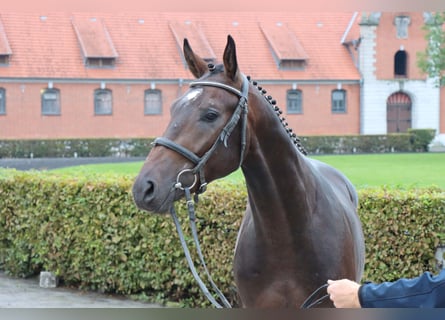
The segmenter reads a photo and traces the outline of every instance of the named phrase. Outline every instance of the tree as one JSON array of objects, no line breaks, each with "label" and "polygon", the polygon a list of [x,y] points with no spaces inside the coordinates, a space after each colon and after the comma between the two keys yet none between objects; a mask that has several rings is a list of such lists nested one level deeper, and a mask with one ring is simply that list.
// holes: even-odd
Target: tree
[{"label": "tree", "polygon": [[426,32],[425,38],[427,41],[427,46],[424,52],[418,52],[418,67],[430,77],[436,79],[438,85],[445,86],[445,31],[443,27],[445,20],[445,12],[440,12],[438,13],[433,13],[430,18],[425,24],[424,29]]}]

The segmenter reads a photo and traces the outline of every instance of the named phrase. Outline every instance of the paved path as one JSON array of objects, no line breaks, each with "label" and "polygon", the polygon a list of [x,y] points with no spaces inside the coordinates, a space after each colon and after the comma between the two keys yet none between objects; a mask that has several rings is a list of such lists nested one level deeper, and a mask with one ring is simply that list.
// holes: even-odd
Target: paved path
[{"label": "paved path", "polygon": [[135,301],[119,296],[80,291],[63,287],[51,288],[42,288],[39,284],[39,277],[35,277],[27,279],[14,278],[7,276],[4,272],[0,272],[0,308],[156,308],[162,306],[158,305]]},{"label": "paved path", "polygon": [[113,157],[87,157],[83,158],[38,158],[28,159],[30,158],[22,159],[4,159],[0,158],[0,167],[10,168],[14,168],[18,170],[28,170],[32,169],[39,170],[47,170],[59,168],[64,167],[82,165],[88,164],[107,163],[127,162],[138,161],[142,161],[146,158],[142,157],[131,157],[127,158]]}]

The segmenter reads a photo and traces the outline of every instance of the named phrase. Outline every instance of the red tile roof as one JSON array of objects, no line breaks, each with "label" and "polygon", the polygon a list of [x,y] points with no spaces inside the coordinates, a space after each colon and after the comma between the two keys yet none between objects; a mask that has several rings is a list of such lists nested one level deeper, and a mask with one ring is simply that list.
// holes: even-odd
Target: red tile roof
[{"label": "red tile roof", "polygon": [[305,60],[309,58],[305,51],[303,47],[297,37],[287,26],[280,22],[273,23],[269,22],[261,22],[260,26],[270,46],[278,59],[283,60],[289,59],[294,60]]},{"label": "red tile roof", "polygon": [[11,48],[10,48],[8,40],[6,34],[4,30],[3,24],[1,18],[0,20],[0,54],[3,55],[8,55],[12,54]]},{"label": "red tile roof", "polygon": [[118,55],[115,49],[107,29],[102,19],[97,19],[93,17],[88,19],[84,18],[85,17],[79,18],[73,17],[72,22],[75,31],[84,57],[91,58],[116,58]]},{"label": "red tile roof", "polygon": [[171,29],[177,43],[179,50],[182,50],[184,38],[187,38],[190,44],[193,44],[193,47],[196,52],[199,52],[200,56],[205,59],[212,60],[216,59],[216,56],[207,39],[202,30],[191,21],[187,20],[185,21],[170,21],[169,25]]},{"label": "red tile roof", "polygon": [[[242,72],[257,79],[318,80],[358,80],[360,76],[347,50],[341,42],[354,13],[278,12],[152,12],[128,13],[61,13],[9,12],[0,14],[0,18],[12,51],[9,67],[0,67],[0,78],[65,78],[82,79],[86,78],[101,79],[165,79],[192,78],[191,74],[185,67],[182,55],[182,40],[178,38],[188,34],[193,49],[203,57],[214,54],[217,60],[221,60],[228,34],[232,35],[237,45],[238,61]],[[306,55],[309,59],[304,70],[279,70],[270,51],[269,44],[261,29],[260,25],[278,24],[285,25],[290,35],[294,35],[300,46],[290,54]],[[115,66],[107,69],[85,67],[83,56],[91,50],[104,54],[113,54],[113,48],[118,55]],[[84,48],[78,40],[72,19],[78,28],[85,23],[87,32],[91,31],[99,37],[97,44],[86,36],[81,36]],[[348,39],[359,33],[358,17],[347,34]],[[105,27],[94,27],[89,23],[94,21],[103,23]],[[107,32],[110,38],[109,47],[104,39]],[[179,25],[190,26],[182,28],[170,27]],[[280,44],[282,55],[287,54]]]}]

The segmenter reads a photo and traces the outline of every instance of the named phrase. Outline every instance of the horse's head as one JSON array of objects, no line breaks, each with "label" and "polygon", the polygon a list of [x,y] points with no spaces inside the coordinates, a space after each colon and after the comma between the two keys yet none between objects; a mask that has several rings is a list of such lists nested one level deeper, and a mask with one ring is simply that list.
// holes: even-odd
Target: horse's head
[{"label": "horse's head", "polygon": [[187,40],[184,40],[184,55],[191,72],[198,79],[190,84],[190,88],[179,98],[174,102],[171,108],[171,119],[162,137],[156,139],[154,145],[133,185],[133,194],[136,205],[140,208],[149,211],[162,213],[167,212],[174,202],[184,195],[184,189],[188,189],[192,192],[202,192],[206,183],[224,176],[237,169],[241,163],[246,149],[247,94],[249,85],[248,80],[239,72],[236,55],[235,43],[229,35],[223,58],[223,64],[214,66],[210,64],[193,52]]}]

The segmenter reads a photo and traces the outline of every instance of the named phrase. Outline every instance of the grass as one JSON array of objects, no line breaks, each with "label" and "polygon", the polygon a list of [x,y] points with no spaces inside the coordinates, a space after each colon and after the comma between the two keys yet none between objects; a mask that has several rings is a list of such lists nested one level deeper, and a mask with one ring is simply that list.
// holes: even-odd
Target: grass
[{"label": "grass", "polygon": [[[329,164],[343,172],[352,182],[358,188],[375,187],[379,186],[404,187],[427,187],[433,185],[445,190],[445,153],[408,153],[406,154],[377,154],[355,155],[337,155],[311,156],[314,158]],[[51,172],[67,174],[111,174],[136,176],[142,165],[142,162],[129,162],[123,163],[85,165],[52,170]],[[232,182],[243,181],[242,171],[238,170],[227,177],[223,179]]]}]

